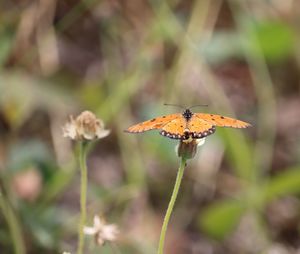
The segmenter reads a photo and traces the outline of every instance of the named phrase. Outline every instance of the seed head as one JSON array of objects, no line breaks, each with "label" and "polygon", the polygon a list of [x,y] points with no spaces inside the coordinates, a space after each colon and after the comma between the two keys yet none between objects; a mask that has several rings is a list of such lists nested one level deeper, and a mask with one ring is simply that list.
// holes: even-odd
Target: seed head
[{"label": "seed head", "polygon": [[197,147],[203,145],[205,142],[205,138],[199,139],[195,139],[191,138],[187,140],[180,140],[180,142],[177,148],[177,155],[180,157],[185,157],[186,159],[190,159],[194,157],[197,151]]},{"label": "seed head", "polygon": [[63,128],[63,135],[64,137],[68,137],[74,140],[91,140],[100,139],[105,137],[110,134],[110,130],[108,130],[104,129],[104,124],[102,120],[97,118],[96,117],[92,112],[88,111],[83,111],[75,120],[72,115],[71,117],[70,115],[70,121],[66,123],[64,127]]}]

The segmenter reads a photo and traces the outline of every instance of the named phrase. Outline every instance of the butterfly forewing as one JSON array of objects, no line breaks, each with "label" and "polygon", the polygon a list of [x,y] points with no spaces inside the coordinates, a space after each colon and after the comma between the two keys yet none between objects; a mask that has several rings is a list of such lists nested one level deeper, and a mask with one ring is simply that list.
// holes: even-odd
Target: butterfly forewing
[{"label": "butterfly forewing", "polygon": [[225,127],[240,128],[244,128],[252,126],[249,123],[238,120],[233,118],[221,116],[221,115],[210,114],[200,113],[195,113],[194,116],[198,117],[198,118],[206,121],[213,125],[218,126]]},{"label": "butterfly forewing", "polygon": [[162,127],[162,131],[160,133],[161,135],[174,139],[187,139],[188,137],[186,133],[185,134],[186,127],[186,123],[187,123],[185,119],[182,115],[179,115],[179,117],[169,122],[165,125]]},{"label": "butterfly forewing", "polygon": [[212,134],[215,132],[215,126],[209,122],[206,121],[194,115],[193,115],[191,119],[188,122],[187,127],[192,138],[202,138]]},{"label": "butterfly forewing", "polygon": [[154,118],[150,120],[142,122],[138,124],[132,126],[127,129],[126,132],[134,133],[138,133],[143,132],[154,129],[160,129],[167,124],[173,120],[181,117],[181,114],[177,113],[179,114],[172,114],[160,117]]}]

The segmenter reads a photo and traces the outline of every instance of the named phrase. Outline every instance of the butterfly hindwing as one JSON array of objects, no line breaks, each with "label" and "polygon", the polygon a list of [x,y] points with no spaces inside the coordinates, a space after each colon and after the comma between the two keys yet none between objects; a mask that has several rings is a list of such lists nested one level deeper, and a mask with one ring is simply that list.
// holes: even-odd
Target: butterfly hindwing
[{"label": "butterfly hindwing", "polygon": [[161,135],[174,139],[187,139],[188,137],[187,133],[185,133],[186,127],[186,122],[185,118],[181,115],[179,117],[171,121],[162,127],[162,129],[160,133]]},{"label": "butterfly hindwing", "polygon": [[167,124],[173,120],[177,118],[181,118],[182,117],[181,114],[171,114],[169,115],[163,116],[154,118],[150,120],[139,123],[130,127],[126,130],[125,130],[126,132],[135,133],[139,133],[144,132],[150,130],[156,129],[160,129]]},{"label": "butterfly hindwing", "polygon": [[193,115],[191,119],[188,122],[187,128],[188,128],[190,134],[189,135],[193,138],[203,138],[214,133],[215,131],[215,126],[212,124],[204,120],[203,120],[198,117],[194,115]]},{"label": "butterfly hindwing", "polygon": [[221,116],[221,115],[210,114],[200,113],[196,113],[193,115],[208,122],[213,125],[223,127],[241,128],[245,128],[251,126],[249,123],[238,120],[233,118]]}]

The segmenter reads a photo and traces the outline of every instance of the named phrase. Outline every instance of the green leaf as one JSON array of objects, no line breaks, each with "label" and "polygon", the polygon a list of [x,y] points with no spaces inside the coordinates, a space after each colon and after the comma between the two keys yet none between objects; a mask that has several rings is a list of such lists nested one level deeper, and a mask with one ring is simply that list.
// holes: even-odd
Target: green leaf
[{"label": "green leaf", "polygon": [[253,150],[251,144],[239,130],[222,129],[217,131],[222,137],[225,143],[226,147],[226,154],[229,158],[228,161],[232,164],[233,168],[238,175],[242,178],[246,180],[251,180],[254,176],[256,172],[253,166]]},{"label": "green leaf", "polygon": [[22,205],[19,210],[21,211],[24,225],[28,231],[32,233],[32,235],[39,246],[50,249],[56,249],[63,234],[67,229],[67,228],[63,226],[69,220],[68,216],[63,209],[58,209],[55,207],[49,207],[43,210],[36,210],[34,206],[23,204]]},{"label": "green leaf", "polygon": [[24,73],[13,71],[0,71],[0,107],[3,108],[3,113],[8,121],[10,126],[14,129],[20,128],[33,112],[37,109],[45,110],[45,111],[59,115],[63,115],[77,107],[77,105],[65,91],[53,87],[53,83],[40,79],[34,77]]},{"label": "green leaf", "polygon": [[267,184],[263,186],[262,191],[264,203],[269,202],[278,197],[290,194],[300,193],[300,167],[298,166],[299,167],[295,167],[288,169],[284,170],[284,172],[277,175],[270,179]]},{"label": "green leaf", "polygon": [[12,48],[13,42],[13,38],[12,34],[11,34],[2,27],[0,27],[0,35],[1,39],[0,44],[0,66],[3,66]]},{"label": "green leaf", "polygon": [[8,168],[13,171],[16,171],[25,169],[30,166],[32,166],[38,164],[45,164],[49,163],[53,159],[49,150],[47,146],[39,140],[37,139],[32,139],[28,141],[22,141],[18,142],[12,146],[11,147],[8,154]]},{"label": "green leaf", "polygon": [[221,239],[225,238],[228,234],[232,232],[238,223],[242,215],[246,208],[246,207],[243,203],[239,201],[229,200],[224,200],[226,201],[221,201],[213,204],[205,209],[200,216],[199,220],[199,224],[202,229],[208,234],[214,238]]},{"label": "green leaf", "polygon": [[295,43],[295,34],[293,30],[286,24],[280,21],[267,21],[252,23],[250,25],[248,31],[246,31],[245,42],[249,50],[254,54],[263,54],[267,60],[274,62],[282,60],[287,57],[291,54]]}]

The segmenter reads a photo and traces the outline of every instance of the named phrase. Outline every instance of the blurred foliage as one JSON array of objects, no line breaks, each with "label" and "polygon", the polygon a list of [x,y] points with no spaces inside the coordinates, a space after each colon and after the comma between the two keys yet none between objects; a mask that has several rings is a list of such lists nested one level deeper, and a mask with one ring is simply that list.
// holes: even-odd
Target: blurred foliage
[{"label": "blurred foliage", "polygon": [[214,137],[208,137],[195,159],[189,161],[184,181],[168,231],[166,253],[234,253],[296,253],[300,251],[299,233],[300,217],[300,167],[299,28],[300,6],[297,0],[278,1],[274,0],[251,1],[246,0],[186,1],[175,0],[165,1],[101,1],[93,0],[25,1],[0,1],[0,222],[0,253],[61,253],[65,250],[75,254],[77,243],[77,228],[79,212],[79,180],[76,145],[63,138],[61,128],[71,114],[75,115],[87,109],[96,113],[112,131],[110,136],[94,145],[89,155],[88,223],[96,213],[104,216],[108,222],[118,224],[122,233],[114,245],[96,246],[93,239],[87,237],[86,253],[155,253],[163,216],[175,180],[178,163],[174,150],[177,142],[160,136],[155,132],[136,136],[123,133],[124,129],[136,122],[175,112],[176,108],[162,107],[162,103],[175,103],[188,106],[196,104],[209,104],[209,108],[199,110],[236,117],[252,123],[253,127],[246,130],[218,129]]}]

